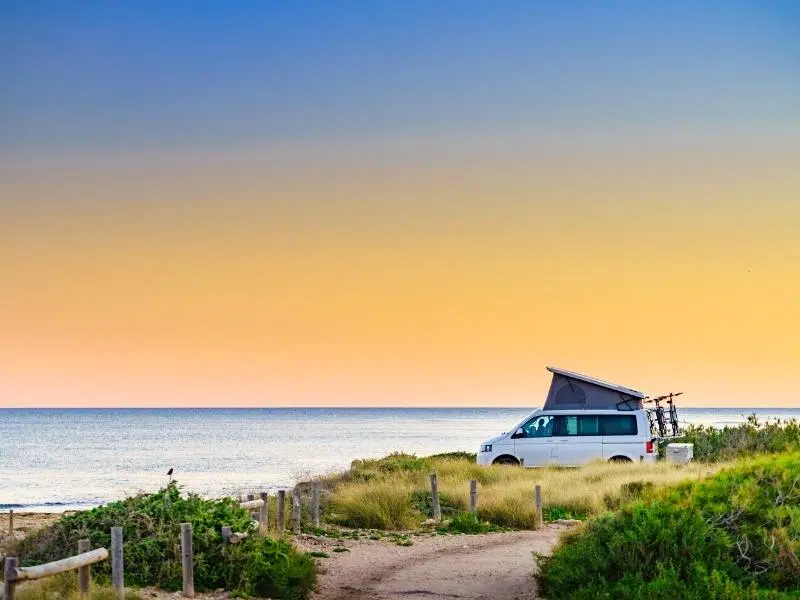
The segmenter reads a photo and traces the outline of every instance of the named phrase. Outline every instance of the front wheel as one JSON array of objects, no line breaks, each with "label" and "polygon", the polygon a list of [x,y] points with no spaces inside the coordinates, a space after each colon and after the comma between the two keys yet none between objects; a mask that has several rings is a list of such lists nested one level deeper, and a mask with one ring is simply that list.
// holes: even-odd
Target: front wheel
[{"label": "front wheel", "polygon": [[519,462],[516,458],[507,455],[499,457],[492,462],[496,465],[509,466],[519,466]]}]

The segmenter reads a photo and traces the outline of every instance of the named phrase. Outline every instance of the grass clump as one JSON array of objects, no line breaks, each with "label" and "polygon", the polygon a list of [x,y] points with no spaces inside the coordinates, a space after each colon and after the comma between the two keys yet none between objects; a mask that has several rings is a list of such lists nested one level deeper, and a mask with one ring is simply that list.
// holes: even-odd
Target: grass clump
[{"label": "grass clump", "polygon": [[395,454],[384,459],[355,462],[347,473],[334,476],[327,481],[327,518],[330,523],[347,527],[390,530],[415,530],[428,518],[432,517],[429,473],[436,471],[438,478],[442,515],[457,515],[469,509],[469,480],[476,479],[479,486],[478,519],[504,528],[532,529],[535,523],[534,486],[538,483],[542,485],[544,514],[550,519],[575,517],[580,518],[599,514],[648,493],[652,487],[703,477],[720,469],[722,464],[616,464],[599,462],[573,469],[554,468],[528,469],[478,465],[469,457],[422,458]]},{"label": "grass clump", "polygon": [[753,459],[725,470],[703,481],[688,482],[655,492],[651,497],[631,503],[615,513],[609,513],[566,535],[551,557],[539,557],[539,584],[541,593],[553,598],[613,598],[624,599],[650,598],[787,599],[800,596],[800,452]]},{"label": "grass clump", "polygon": [[474,513],[468,512],[463,512],[455,516],[444,526],[438,528],[437,532],[442,533],[469,534],[478,534],[503,531],[503,528],[492,524],[487,521],[481,521]]},{"label": "grass clump", "polygon": [[684,437],[680,441],[694,444],[694,455],[696,460],[711,461],[721,461],[750,456],[754,454],[775,453],[800,449],[800,421],[793,419],[762,422],[754,415],[750,415],[745,422],[737,425],[718,428],[711,426],[691,425],[686,428]]},{"label": "grass clump", "polygon": [[[93,548],[110,546],[110,531],[113,526],[123,527],[126,584],[137,586],[154,586],[167,590],[181,590],[180,523],[189,521],[193,526],[194,573],[196,590],[203,591],[223,588],[234,593],[253,596],[298,599],[306,598],[315,584],[315,567],[311,558],[293,548],[288,542],[258,535],[247,510],[240,508],[234,499],[205,500],[195,495],[182,496],[175,482],[156,493],[141,495],[68,516],[18,542],[13,550],[19,556],[22,567],[61,559],[76,554],[78,539],[89,539]],[[220,531],[222,526],[230,526],[235,532],[246,532],[251,534],[238,545],[224,545]],[[110,577],[110,563],[105,561],[92,566],[98,582],[107,582]]]}]

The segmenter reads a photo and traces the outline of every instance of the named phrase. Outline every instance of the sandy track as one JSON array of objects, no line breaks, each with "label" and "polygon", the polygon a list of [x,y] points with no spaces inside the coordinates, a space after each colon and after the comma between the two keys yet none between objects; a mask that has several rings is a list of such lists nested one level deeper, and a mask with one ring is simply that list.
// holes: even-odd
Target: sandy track
[{"label": "sandy track", "polygon": [[[532,552],[549,553],[565,526],[553,525],[540,530],[471,536],[449,536],[415,537],[413,547],[401,547],[386,541],[359,540],[343,543],[351,552],[331,553],[330,558],[322,559],[318,590],[313,600],[407,600],[411,598],[423,598],[427,600],[449,600],[455,598],[497,600],[528,600],[536,598],[535,582],[532,576],[534,566]],[[299,545],[308,548],[331,550],[332,543],[318,540],[307,540]]]}]

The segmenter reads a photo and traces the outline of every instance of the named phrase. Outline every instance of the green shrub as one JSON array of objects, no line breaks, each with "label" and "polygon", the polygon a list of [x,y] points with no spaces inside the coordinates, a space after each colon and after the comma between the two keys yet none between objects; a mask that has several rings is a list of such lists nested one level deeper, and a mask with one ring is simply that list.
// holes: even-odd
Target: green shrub
[{"label": "green shrub", "polygon": [[428,456],[427,459],[431,461],[446,460],[452,460],[467,461],[471,463],[475,463],[477,458],[477,454],[464,451],[452,451],[454,452],[441,453]]},{"label": "green shrub", "polygon": [[793,598],[800,584],[800,453],[791,453],[755,459],[721,472],[707,480],[685,483],[657,492],[623,507],[619,512],[601,516],[580,529],[566,535],[551,557],[538,557],[540,590],[551,598],[776,598]]},{"label": "green shrub", "polygon": [[716,428],[711,426],[691,425],[686,428],[682,442],[694,443],[694,459],[708,461],[727,460],[765,453],[775,453],[800,449],[800,421],[794,419],[784,420],[777,420],[761,423],[755,415],[750,415],[746,422],[738,425]]},{"label": "green shrub", "polygon": [[[65,517],[19,542],[15,550],[23,566],[45,563],[75,554],[78,539],[90,539],[92,547],[110,547],[110,531],[113,526],[123,527],[126,582],[135,586],[155,586],[168,590],[179,590],[182,584],[180,550],[180,523],[189,521],[193,526],[194,575],[196,590],[201,591],[222,588],[241,594],[282,598],[305,598],[313,587],[315,579],[313,560],[293,548],[288,542],[254,535],[254,524],[245,510],[234,499],[206,500],[194,495],[182,496],[176,483],[156,493],[138,496]],[[224,545],[220,533],[221,526],[230,526],[236,532],[247,532],[252,534],[237,545]],[[110,576],[110,564],[106,561],[92,567],[99,582],[107,581]]]}]

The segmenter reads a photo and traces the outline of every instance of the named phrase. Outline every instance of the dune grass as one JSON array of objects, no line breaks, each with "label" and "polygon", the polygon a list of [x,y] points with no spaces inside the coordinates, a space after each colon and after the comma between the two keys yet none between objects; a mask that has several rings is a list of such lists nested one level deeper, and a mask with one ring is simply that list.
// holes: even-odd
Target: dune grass
[{"label": "dune grass", "polygon": [[327,482],[330,491],[326,513],[329,523],[352,527],[397,530],[414,529],[431,514],[430,505],[429,473],[436,471],[438,479],[443,517],[454,516],[469,508],[469,481],[475,478],[479,483],[478,518],[498,526],[525,529],[534,528],[535,509],[533,498],[534,485],[542,484],[544,518],[584,518],[617,508],[626,501],[638,498],[647,489],[691,479],[703,478],[719,470],[724,465],[695,463],[681,466],[665,463],[651,465],[595,463],[576,469],[557,468],[529,469],[502,466],[480,467],[467,455],[420,458],[412,455],[396,454],[378,460],[355,461],[349,472],[331,477]]}]

